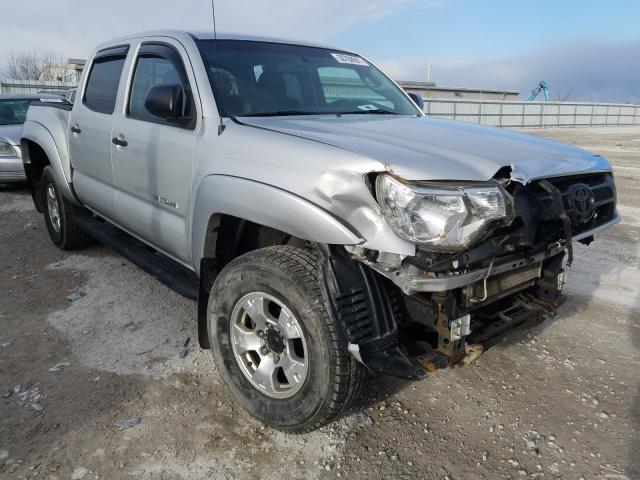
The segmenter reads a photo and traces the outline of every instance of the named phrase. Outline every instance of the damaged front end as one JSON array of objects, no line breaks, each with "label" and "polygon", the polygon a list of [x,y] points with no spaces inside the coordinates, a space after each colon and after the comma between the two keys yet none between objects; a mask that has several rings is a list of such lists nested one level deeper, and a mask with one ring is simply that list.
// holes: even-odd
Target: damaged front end
[{"label": "damaged front end", "polygon": [[[445,242],[440,238],[425,246],[417,243],[416,256],[404,256],[380,252],[360,247],[329,247],[325,249],[322,268],[324,288],[333,312],[340,322],[351,353],[373,372],[408,378],[421,378],[431,371],[450,366],[469,363],[511,329],[538,324],[563,303],[564,267],[573,260],[573,241],[590,244],[596,231],[618,222],[615,186],[610,171],[538,180],[523,184],[508,178],[508,172],[499,172],[494,181],[501,195],[508,200],[504,203],[483,186],[473,185],[465,189],[480,193],[474,200],[464,196],[464,209],[474,202],[482,209],[491,202],[503,211],[503,217],[486,215],[490,219],[472,233],[472,242],[459,248],[439,248]],[[460,232],[471,222],[454,219]],[[451,201],[442,202],[438,203],[451,210],[457,208]]]}]

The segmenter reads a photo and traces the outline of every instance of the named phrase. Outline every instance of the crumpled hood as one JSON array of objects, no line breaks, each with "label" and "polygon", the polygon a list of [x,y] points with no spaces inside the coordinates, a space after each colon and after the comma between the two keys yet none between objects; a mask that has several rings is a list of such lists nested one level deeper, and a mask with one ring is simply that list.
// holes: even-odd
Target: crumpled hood
[{"label": "crumpled hood", "polygon": [[395,117],[380,115],[347,115],[340,117],[334,115],[318,116],[267,117],[246,117],[239,119],[243,123],[320,142],[351,151],[381,162],[386,169],[407,180],[462,180],[473,181],[490,180],[502,167],[512,167],[512,179],[525,183],[536,178],[565,175],[597,170],[611,170],[610,164],[603,158],[572,146],[534,136],[498,128],[485,127],[475,124],[422,117]]},{"label": "crumpled hood", "polygon": [[0,125],[0,142],[8,143],[15,146],[20,144],[20,140],[23,124],[13,124],[11,125]]}]

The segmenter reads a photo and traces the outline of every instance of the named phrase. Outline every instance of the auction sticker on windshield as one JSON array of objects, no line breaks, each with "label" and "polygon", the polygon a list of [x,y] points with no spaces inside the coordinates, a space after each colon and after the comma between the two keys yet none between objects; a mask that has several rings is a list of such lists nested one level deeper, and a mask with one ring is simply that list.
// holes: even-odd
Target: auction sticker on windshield
[{"label": "auction sticker on windshield", "polygon": [[368,64],[365,60],[360,57],[356,55],[352,55],[339,53],[331,53],[332,56],[340,63],[344,64],[348,64],[368,66]]}]

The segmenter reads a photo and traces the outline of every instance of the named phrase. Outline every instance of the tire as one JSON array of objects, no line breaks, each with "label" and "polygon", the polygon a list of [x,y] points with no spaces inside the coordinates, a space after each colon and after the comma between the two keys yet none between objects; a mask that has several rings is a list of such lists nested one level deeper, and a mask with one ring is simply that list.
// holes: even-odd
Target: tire
[{"label": "tire", "polygon": [[47,230],[52,242],[59,248],[63,250],[69,250],[81,247],[93,243],[93,239],[73,221],[74,215],[82,214],[82,207],[77,206],[68,201],[62,194],[56,182],[52,168],[48,166],[43,169],[41,185],[42,204],[44,208],[44,214]]},{"label": "tire", "polygon": [[[339,334],[339,326],[326,309],[318,277],[318,257],[310,251],[288,246],[276,246],[253,251],[235,259],[225,266],[214,282],[209,299],[207,315],[209,337],[215,363],[238,403],[260,421],[276,429],[291,433],[305,433],[316,429],[330,422],[337,417],[356,395],[366,375],[366,369],[351,356]],[[262,361],[266,370],[274,367],[276,374],[260,385]],[[274,327],[269,321],[282,321],[286,328]],[[268,352],[256,350],[256,337]],[[256,307],[262,301],[265,323]],[[235,341],[238,337],[247,334],[251,341]],[[278,331],[285,345],[278,343]],[[236,334],[237,327],[242,331],[242,335]],[[277,384],[275,390],[270,380]]]}]

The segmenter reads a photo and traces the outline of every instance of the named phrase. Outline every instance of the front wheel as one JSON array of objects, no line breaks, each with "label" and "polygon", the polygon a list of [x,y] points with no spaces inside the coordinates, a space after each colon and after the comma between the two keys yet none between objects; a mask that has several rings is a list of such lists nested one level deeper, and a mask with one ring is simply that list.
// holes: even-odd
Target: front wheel
[{"label": "front wheel", "polygon": [[294,433],[308,432],[328,423],[338,415],[356,394],[365,375],[365,368],[349,355],[338,333],[338,326],[325,307],[318,277],[318,259],[311,251],[290,247],[268,247],[244,255],[230,262],[217,277],[210,294],[208,309],[208,329],[215,363],[239,404],[262,422],[278,429]]}]

